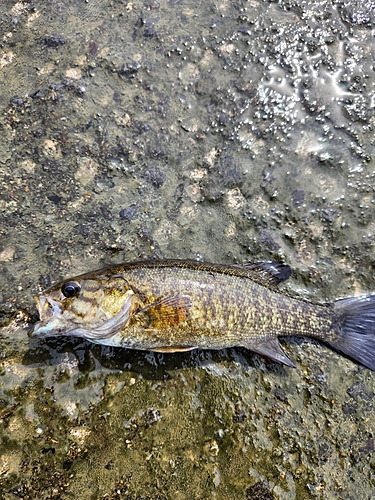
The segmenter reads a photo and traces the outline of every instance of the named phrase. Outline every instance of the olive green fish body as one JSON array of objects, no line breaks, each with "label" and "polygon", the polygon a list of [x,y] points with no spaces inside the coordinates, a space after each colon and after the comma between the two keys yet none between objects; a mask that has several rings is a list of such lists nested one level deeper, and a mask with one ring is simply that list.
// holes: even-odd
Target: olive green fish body
[{"label": "olive green fish body", "polygon": [[[290,273],[289,266],[271,262],[229,266],[177,260],[173,261],[144,261],[114,266],[66,280],[48,290],[36,299],[41,320],[34,328],[32,336],[77,335],[97,343],[114,346],[163,352],[183,351],[196,348],[213,349],[241,346],[289,366],[294,366],[282,350],[278,340],[280,336],[302,335],[322,340],[343,353],[375,369],[375,354],[368,354],[369,340],[375,327],[375,294],[338,301],[330,305],[321,305],[294,298],[280,292],[277,288],[278,283],[287,279]],[[363,337],[364,324],[370,332],[362,343],[358,341],[358,328],[353,324],[359,322]]]},{"label": "olive green fish body", "polygon": [[214,349],[238,345],[242,342],[258,341],[272,337],[301,334],[311,336],[326,337],[332,329],[331,314],[325,306],[318,306],[294,299],[253,281],[246,276],[229,275],[218,272],[210,272],[200,269],[184,269],[173,267],[124,271],[123,276],[134,289],[139,301],[139,310],[156,303],[161,299],[185,297],[188,303],[181,306],[188,309],[185,320],[174,324],[174,320],[170,321],[168,314],[156,312],[150,323],[150,318],[143,317],[139,322],[130,323],[122,332],[121,336],[125,346],[128,337],[137,338],[141,344],[138,348],[144,348],[170,346],[193,346]]}]

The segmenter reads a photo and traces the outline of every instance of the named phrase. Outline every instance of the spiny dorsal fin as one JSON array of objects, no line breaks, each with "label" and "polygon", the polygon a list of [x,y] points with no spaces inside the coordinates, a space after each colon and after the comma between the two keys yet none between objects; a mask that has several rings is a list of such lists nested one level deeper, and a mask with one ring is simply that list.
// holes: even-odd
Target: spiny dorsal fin
[{"label": "spiny dorsal fin", "polygon": [[277,285],[282,282],[288,279],[292,272],[291,267],[287,264],[280,263],[275,261],[266,261],[262,262],[256,262],[254,263],[250,262],[239,265],[236,265],[236,267],[242,268],[247,270],[250,278],[259,283],[265,285]]},{"label": "spiny dorsal fin", "polygon": [[192,304],[191,302],[191,298],[187,296],[175,296],[159,300],[141,309],[137,314],[138,319],[140,319],[144,327],[150,329],[162,329],[176,326],[187,318]]},{"label": "spiny dorsal fin", "polygon": [[274,361],[285,365],[293,368],[297,368],[296,367],[293,362],[287,357],[282,348],[277,338],[259,341],[257,342],[242,342],[241,345],[246,348],[261,355],[269,358]]}]

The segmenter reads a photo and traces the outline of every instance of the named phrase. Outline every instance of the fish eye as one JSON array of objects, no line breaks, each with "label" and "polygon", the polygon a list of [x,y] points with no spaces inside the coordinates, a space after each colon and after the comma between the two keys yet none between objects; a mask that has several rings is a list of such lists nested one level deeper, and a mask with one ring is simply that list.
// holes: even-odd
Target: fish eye
[{"label": "fish eye", "polygon": [[61,289],[61,291],[66,298],[70,298],[76,296],[80,292],[81,288],[81,286],[76,282],[70,281],[65,283],[64,283]]}]

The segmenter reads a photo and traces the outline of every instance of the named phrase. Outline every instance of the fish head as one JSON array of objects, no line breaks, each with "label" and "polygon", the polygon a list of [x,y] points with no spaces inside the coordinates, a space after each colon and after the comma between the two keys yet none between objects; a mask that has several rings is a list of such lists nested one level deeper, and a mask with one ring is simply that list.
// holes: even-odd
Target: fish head
[{"label": "fish head", "polygon": [[84,276],[65,280],[58,284],[51,287],[39,295],[34,296],[40,319],[29,332],[30,337],[69,336],[77,336],[96,342],[109,338],[122,330],[129,322],[135,302],[135,294],[125,279],[120,276],[97,276],[93,277],[82,275]]}]

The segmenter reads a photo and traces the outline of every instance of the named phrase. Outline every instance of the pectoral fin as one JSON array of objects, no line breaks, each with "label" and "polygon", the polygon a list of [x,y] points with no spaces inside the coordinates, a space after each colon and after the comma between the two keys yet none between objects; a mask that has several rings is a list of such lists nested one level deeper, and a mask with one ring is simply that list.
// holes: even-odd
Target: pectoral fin
[{"label": "pectoral fin", "polygon": [[191,298],[187,296],[174,296],[157,301],[143,308],[137,313],[138,319],[140,319],[144,327],[150,329],[161,329],[173,327],[184,321],[188,317],[191,306]]},{"label": "pectoral fin", "polygon": [[275,339],[266,340],[259,342],[254,342],[242,343],[241,345],[246,348],[258,354],[269,358],[274,361],[285,365],[293,368],[297,368],[292,361],[287,357],[282,348],[277,338],[273,338]]}]

